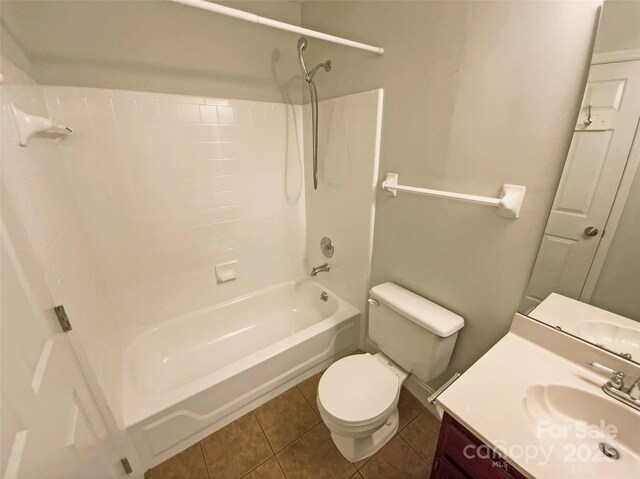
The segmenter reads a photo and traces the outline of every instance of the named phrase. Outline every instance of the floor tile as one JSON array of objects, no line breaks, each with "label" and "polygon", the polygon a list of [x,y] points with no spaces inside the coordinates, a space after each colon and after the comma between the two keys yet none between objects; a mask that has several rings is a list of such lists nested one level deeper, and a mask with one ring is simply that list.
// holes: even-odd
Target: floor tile
[{"label": "floor tile", "polygon": [[254,412],[273,450],[278,452],[321,422],[320,418],[311,407],[297,388],[293,387],[258,408]]},{"label": "floor tile", "polygon": [[413,450],[401,436],[396,436],[386,445],[368,462],[359,471],[364,479],[411,479],[415,478],[424,479],[428,477],[429,467],[427,463]]},{"label": "floor tile", "polygon": [[209,479],[206,468],[202,451],[199,442],[184,451],[176,455],[145,473],[145,479]]},{"label": "floor tile", "polygon": [[362,475],[358,472],[357,471],[354,475],[349,478],[350,479],[363,479]]},{"label": "floor tile", "polygon": [[245,474],[273,455],[272,451],[253,412],[242,417],[206,438],[201,442],[206,464],[210,475],[217,479],[238,478]]},{"label": "floor tile", "polygon": [[403,387],[401,391],[398,407],[399,413],[399,430],[401,430],[423,411],[425,408],[415,396],[405,388]]},{"label": "floor tile", "polygon": [[274,456],[247,475],[242,478],[244,479],[286,479],[284,474],[281,469],[275,457]]},{"label": "floor tile", "polygon": [[298,388],[305,398],[317,413],[319,413],[316,398],[318,385],[321,377],[324,372],[324,371],[310,377],[301,383],[297,386]]},{"label": "floor tile", "polygon": [[354,463],[353,463],[356,468],[359,469],[363,467],[372,457],[373,456],[369,456],[359,461],[357,461]]},{"label": "floor tile", "polygon": [[430,464],[432,464],[437,443],[440,426],[440,421],[429,411],[425,409],[420,415],[401,431],[401,436]]},{"label": "floor tile", "polygon": [[341,455],[335,446],[328,430],[324,424],[320,424],[278,454],[277,458],[288,479],[346,479],[352,476],[356,471],[355,467]]}]

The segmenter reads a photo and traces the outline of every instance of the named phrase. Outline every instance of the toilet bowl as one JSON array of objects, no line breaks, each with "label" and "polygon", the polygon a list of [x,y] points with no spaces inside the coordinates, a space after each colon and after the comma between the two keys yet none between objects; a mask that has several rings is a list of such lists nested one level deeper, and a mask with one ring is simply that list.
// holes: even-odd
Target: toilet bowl
[{"label": "toilet bowl", "polygon": [[374,355],[364,353],[343,358],[332,365],[323,375],[318,386],[317,403],[321,417],[331,433],[332,439],[342,454],[353,463],[373,454],[386,444],[398,430],[399,417],[397,408],[402,384],[409,375],[381,353]]},{"label": "toilet bowl", "polygon": [[449,363],[458,332],[464,326],[464,320],[459,316],[393,283],[385,283],[370,289],[369,336],[381,351],[374,355],[367,353],[348,356],[331,365],[320,379],[316,400],[322,420],[330,431],[333,440],[340,452],[352,463],[372,455],[385,445],[397,432],[399,422],[398,403],[402,386],[410,373],[425,383],[443,373]]}]

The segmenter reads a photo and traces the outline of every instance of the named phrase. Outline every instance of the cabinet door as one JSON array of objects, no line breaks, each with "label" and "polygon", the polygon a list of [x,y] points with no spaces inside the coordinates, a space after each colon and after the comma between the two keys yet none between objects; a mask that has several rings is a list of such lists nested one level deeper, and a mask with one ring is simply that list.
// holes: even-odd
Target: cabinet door
[{"label": "cabinet door", "polygon": [[80,369],[68,339],[59,326],[51,299],[21,228],[4,214],[9,205],[3,204],[0,259],[2,284],[0,317],[1,385],[0,413],[1,429],[1,474],[4,479],[22,478],[47,479],[103,479],[119,478],[125,475],[117,453]]},{"label": "cabinet door", "polygon": [[458,468],[447,459],[446,456],[442,456],[439,461],[430,479],[469,479],[465,474],[458,470]]}]

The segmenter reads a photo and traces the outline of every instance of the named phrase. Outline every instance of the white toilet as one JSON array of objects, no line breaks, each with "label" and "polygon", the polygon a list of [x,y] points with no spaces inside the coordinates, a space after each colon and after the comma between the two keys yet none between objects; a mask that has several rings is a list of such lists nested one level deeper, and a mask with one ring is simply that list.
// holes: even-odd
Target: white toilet
[{"label": "white toilet", "polygon": [[374,355],[367,353],[346,357],[332,364],[322,376],[318,387],[317,402],[322,419],[330,431],[337,448],[352,463],[375,453],[390,440],[398,429],[398,404],[401,387],[409,374],[413,374],[420,380],[426,382],[440,375],[447,368],[457,337],[457,333],[464,325],[463,318],[393,283],[388,282],[375,286],[370,290],[369,337],[375,341],[381,352]]}]

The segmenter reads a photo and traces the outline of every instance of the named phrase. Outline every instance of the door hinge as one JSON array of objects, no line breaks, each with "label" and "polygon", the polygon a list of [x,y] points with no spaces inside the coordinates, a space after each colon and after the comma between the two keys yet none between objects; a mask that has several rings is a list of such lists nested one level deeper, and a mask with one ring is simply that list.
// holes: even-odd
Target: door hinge
[{"label": "door hinge", "polygon": [[54,310],[63,332],[67,332],[73,329],[72,327],[63,305],[55,306]]},{"label": "door hinge", "polygon": [[120,459],[120,461],[124,470],[126,474],[130,474],[134,471],[133,470],[131,466],[127,457],[123,457],[125,458]]}]

